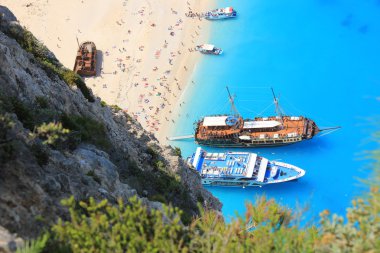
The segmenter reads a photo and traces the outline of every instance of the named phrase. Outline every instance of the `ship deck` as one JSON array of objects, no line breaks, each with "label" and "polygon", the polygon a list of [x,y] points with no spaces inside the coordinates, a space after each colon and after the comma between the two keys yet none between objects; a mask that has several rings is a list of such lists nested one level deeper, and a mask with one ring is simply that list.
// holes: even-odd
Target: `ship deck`
[{"label": "ship deck", "polygon": [[262,131],[264,132],[253,131],[249,129],[243,129],[242,131],[242,135],[246,134],[253,138],[261,139],[268,138],[276,138],[291,137],[295,137],[300,136],[304,134],[306,121],[304,118],[300,119],[296,116],[295,119],[285,118],[283,124],[283,128],[279,130],[275,131]]},{"label": "ship deck", "polygon": [[205,157],[200,158],[199,164],[203,164],[203,166],[197,169],[201,174],[210,177],[246,177],[253,174],[249,172],[249,167],[254,167],[249,164],[255,162],[257,155],[244,152],[230,152],[228,153],[207,153]]}]

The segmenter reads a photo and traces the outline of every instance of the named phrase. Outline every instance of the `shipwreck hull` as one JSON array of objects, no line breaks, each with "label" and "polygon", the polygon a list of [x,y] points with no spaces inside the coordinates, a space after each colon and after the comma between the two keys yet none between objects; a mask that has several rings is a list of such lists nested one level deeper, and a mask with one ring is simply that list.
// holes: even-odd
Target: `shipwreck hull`
[{"label": "shipwreck hull", "polygon": [[92,42],[87,41],[81,44],[78,49],[73,71],[82,76],[88,77],[92,76],[96,76],[97,72],[96,73],[97,55],[97,50],[95,44]]}]

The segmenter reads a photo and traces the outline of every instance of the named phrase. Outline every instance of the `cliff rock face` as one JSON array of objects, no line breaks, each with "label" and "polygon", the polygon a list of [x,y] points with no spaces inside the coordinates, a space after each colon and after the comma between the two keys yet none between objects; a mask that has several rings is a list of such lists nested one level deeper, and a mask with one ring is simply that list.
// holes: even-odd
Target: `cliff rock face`
[{"label": "cliff rock face", "polygon": [[[99,97],[92,104],[82,94],[80,90],[69,86],[59,76],[47,72],[36,57],[22,49],[18,42],[9,36],[9,28],[22,33],[23,29],[17,23],[2,19],[0,26],[0,206],[0,225],[23,236],[35,236],[40,232],[42,227],[50,224],[56,220],[57,216],[66,217],[67,213],[61,206],[59,201],[72,195],[79,200],[86,199],[91,196],[99,200],[105,198],[112,202],[119,198],[127,199],[137,193],[149,207],[160,208],[160,203],[152,200],[159,200],[165,203],[170,203],[183,209],[190,216],[197,213],[197,202],[201,202],[206,208],[221,209],[221,203],[202,187],[198,174],[187,167],[179,156],[175,155],[172,147],[162,147],[153,136],[142,129],[140,125],[123,112],[112,109],[107,106],[102,106]],[[42,139],[35,137],[37,126],[44,122],[60,122],[63,118],[70,119],[72,116],[92,124],[78,123],[75,127],[92,127],[95,123],[104,129],[102,136],[81,136],[73,146],[63,142],[58,146],[44,144]],[[104,139],[107,144],[101,144],[100,139]],[[38,115],[38,120],[32,115]]]}]

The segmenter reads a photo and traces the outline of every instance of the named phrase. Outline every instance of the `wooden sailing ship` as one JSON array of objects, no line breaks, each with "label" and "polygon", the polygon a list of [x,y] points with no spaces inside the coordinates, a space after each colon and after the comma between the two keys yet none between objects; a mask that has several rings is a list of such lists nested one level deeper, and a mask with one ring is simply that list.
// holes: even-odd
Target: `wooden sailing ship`
[{"label": "wooden sailing ship", "polygon": [[264,147],[288,145],[306,140],[311,139],[321,131],[337,129],[341,127],[332,127],[320,130],[313,120],[303,116],[288,116],[284,115],[272,88],[272,91],[277,115],[268,117],[256,117],[253,119],[243,119],[235,108],[234,101],[227,87],[227,89],[233,113],[228,115],[219,115],[207,116],[196,122],[195,136],[195,141],[200,145],[220,147]]},{"label": "wooden sailing ship", "polygon": [[76,59],[75,58],[74,72],[82,76],[95,76],[96,74],[96,59],[97,51],[96,47],[94,43],[89,41],[86,41],[79,45],[79,50],[78,48]]}]

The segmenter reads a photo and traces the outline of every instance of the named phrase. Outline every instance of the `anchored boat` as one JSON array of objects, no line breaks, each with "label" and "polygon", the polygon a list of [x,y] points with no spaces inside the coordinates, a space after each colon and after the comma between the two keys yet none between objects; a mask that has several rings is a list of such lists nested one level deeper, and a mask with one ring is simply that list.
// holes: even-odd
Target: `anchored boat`
[{"label": "anchored boat", "polygon": [[218,55],[222,54],[223,50],[219,48],[216,48],[214,45],[210,44],[203,44],[195,47],[195,51],[196,50],[204,54],[209,54]]},{"label": "anchored boat", "polygon": [[227,8],[223,8],[215,9],[204,14],[204,18],[210,20],[214,20],[223,19],[232,18],[236,17],[237,14],[235,10],[231,7],[225,7]]},{"label": "anchored boat", "polygon": [[74,67],[74,72],[82,76],[95,76],[96,74],[96,59],[97,51],[96,47],[94,43],[89,41],[87,41],[80,44],[77,54]]},{"label": "anchored boat", "polygon": [[262,147],[288,145],[306,140],[311,139],[321,131],[331,130],[335,130],[341,127],[333,127],[320,129],[313,120],[303,116],[285,116],[272,89],[277,115],[268,117],[256,117],[253,119],[243,119],[238,112],[234,104],[234,101],[227,87],[227,89],[233,113],[228,115],[217,115],[207,116],[196,122],[195,136],[195,141],[200,145],[220,147]]},{"label": "anchored boat", "polygon": [[280,183],[295,180],[305,175],[305,171],[293,165],[276,161],[269,161],[268,159],[261,157],[254,153],[244,152],[207,153],[207,152],[198,147],[193,155],[187,159],[188,164],[196,169],[201,176],[202,184],[213,186],[260,186],[270,184]]}]

